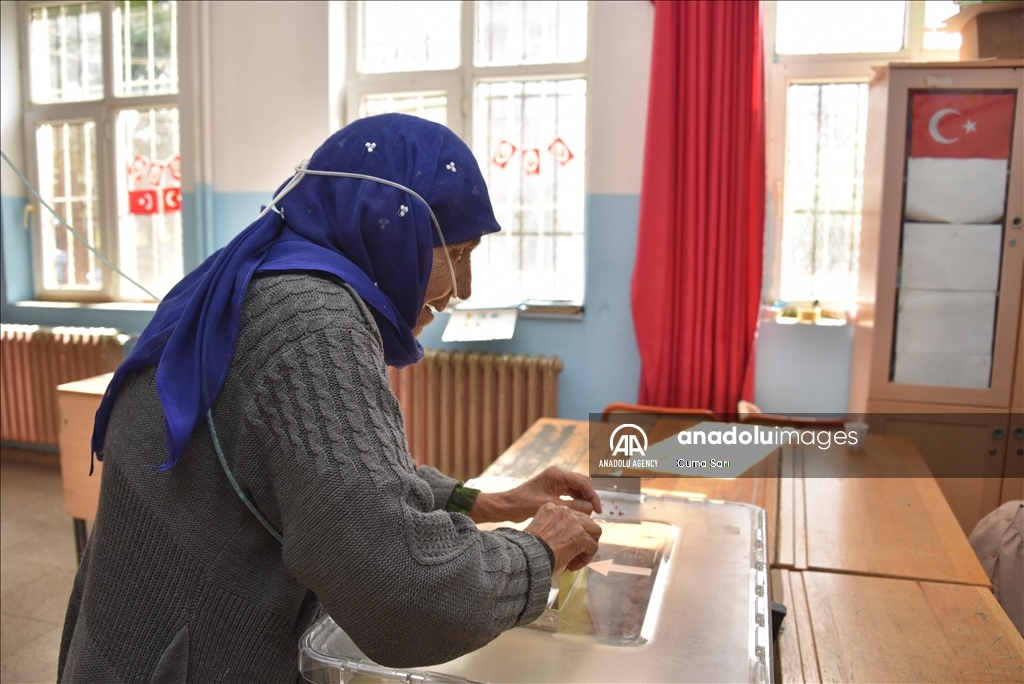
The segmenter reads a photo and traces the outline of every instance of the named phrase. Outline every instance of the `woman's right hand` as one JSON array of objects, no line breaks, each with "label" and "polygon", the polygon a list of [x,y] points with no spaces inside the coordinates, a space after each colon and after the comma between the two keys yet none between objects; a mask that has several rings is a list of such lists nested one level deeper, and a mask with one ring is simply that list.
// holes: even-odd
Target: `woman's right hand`
[{"label": "woman's right hand", "polygon": [[556,566],[551,569],[553,575],[567,568],[572,571],[582,568],[593,558],[598,549],[598,542],[603,529],[589,516],[564,506],[548,502],[539,508],[525,531],[540,537],[553,551]]}]

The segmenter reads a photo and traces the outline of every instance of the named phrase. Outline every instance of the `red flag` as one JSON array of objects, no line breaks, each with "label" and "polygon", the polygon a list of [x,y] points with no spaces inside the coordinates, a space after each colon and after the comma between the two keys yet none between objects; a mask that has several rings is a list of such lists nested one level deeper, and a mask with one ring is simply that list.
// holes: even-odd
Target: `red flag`
[{"label": "red flag", "polygon": [[1015,104],[1014,95],[995,92],[969,93],[942,91],[925,91],[912,93],[908,115],[910,126],[910,154],[907,165],[904,218],[911,221],[927,222],[988,224],[998,221],[1005,211],[1006,177]]},{"label": "red flag", "polygon": [[128,166],[128,175],[129,179],[139,184],[145,177],[149,164],[148,160],[145,156],[136,155]]},{"label": "red flag", "polygon": [[174,181],[180,183],[181,179],[181,163],[180,154],[175,154],[167,161],[167,167],[171,177]]},{"label": "red flag", "polygon": [[557,162],[563,166],[575,157],[574,156],[566,144],[560,137],[556,137],[555,139],[548,148],[549,152],[554,156]]},{"label": "red flag", "polygon": [[499,144],[497,150],[492,158],[492,163],[501,168],[504,168],[512,158],[516,150],[516,146],[506,140],[502,140]]},{"label": "red flag", "polygon": [[162,162],[151,162],[149,169],[149,181],[152,186],[158,186],[162,184],[163,177],[166,164]]},{"label": "red flag", "polygon": [[132,190],[128,192],[129,210],[130,214],[154,214],[158,212],[159,208],[158,196],[156,190],[152,189],[143,189],[141,190]]},{"label": "red flag", "polygon": [[524,170],[527,175],[538,175],[540,172],[540,158],[539,149],[535,148],[523,149],[522,156],[522,162]]},{"label": "red flag", "polygon": [[914,92],[912,102],[912,128],[911,157],[1008,159],[1013,124],[1014,94],[945,93],[945,92]]},{"label": "red flag", "polygon": [[176,212],[181,210],[181,187],[169,187],[162,189],[162,200],[164,212]]}]

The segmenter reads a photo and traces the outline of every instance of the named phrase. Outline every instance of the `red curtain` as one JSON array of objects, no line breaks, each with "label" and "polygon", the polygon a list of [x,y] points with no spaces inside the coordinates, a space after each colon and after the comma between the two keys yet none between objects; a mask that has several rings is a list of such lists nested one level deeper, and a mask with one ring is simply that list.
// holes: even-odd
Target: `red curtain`
[{"label": "red curtain", "polygon": [[762,11],[760,2],[720,0],[688,2],[655,1],[652,61],[637,253],[631,292],[634,323],[641,359],[640,403],[668,407],[703,408],[734,416],[738,399],[752,399],[755,342],[761,295],[765,201]]}]

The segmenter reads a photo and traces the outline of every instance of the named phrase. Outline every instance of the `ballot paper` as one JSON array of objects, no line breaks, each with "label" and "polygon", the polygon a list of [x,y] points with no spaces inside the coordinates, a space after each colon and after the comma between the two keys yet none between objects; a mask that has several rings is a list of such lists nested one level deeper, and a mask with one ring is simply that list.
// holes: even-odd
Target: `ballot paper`
[{"label": "ballot paper", "polygon": [[457,309],[452,312],[442,337],[442,341],[448,342],[465,341],[483,341],[488,340],[511,339],[514,333],[518,314],[518,310],[513,308],[501,309],[479,309],[463,310]]}]

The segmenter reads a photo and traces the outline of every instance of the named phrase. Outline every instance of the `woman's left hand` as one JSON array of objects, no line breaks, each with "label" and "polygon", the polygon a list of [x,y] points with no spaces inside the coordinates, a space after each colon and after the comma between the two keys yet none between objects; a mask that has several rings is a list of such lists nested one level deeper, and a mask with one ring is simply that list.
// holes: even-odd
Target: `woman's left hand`
[{"label": "woman's left hand", "polygon": [[[551,466],[521,485],[509,491],[497,493],[479,493],[469,516],[476,522],[520,522],[534,516],[538,509],[546,503],[566,506],[586,515],[602,512],[600,499],[587,476]],[[569,496],[572,500],[562,499],[561,496]]]}]

